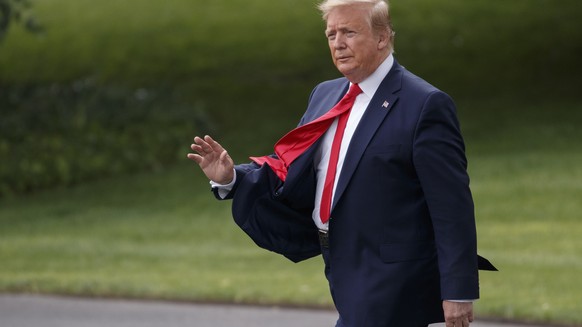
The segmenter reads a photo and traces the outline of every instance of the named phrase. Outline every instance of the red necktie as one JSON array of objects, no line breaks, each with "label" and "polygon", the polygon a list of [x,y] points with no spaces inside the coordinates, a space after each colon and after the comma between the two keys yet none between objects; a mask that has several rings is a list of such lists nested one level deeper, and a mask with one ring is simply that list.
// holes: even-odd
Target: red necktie
[{"label": "red necktie", "polygon": [[324,184],[320,208],[320,218],[323,223],[327,223],[329,219],[334,185],[341,144],[348,118],[351,110],[349,110],[339,116],[337,127],[332,144],[329,161]]},{"label": "red necktie", "polygon": [[331,154],[325,181],[322,202],[322,212],[320,215],[324,224],[329,218],[329,214],[331,203],[331,194],[332,194],[341,142],[349,114],[355,99],[362,91],[357,84],[352,84],[346,95],[330,110],[320,117],[304,125],[298,127],[294,129],[281,138],[275,145],[275,153],[278,158],[274,158],[270,156],[258,157],[250,157],[253,161],[260,165],[267,163],[279,178],[284,182],[287,174],[287,169],[292,162],[303,153],[325,133],[336,117],[339,117],[338,124],[332,146]]}]

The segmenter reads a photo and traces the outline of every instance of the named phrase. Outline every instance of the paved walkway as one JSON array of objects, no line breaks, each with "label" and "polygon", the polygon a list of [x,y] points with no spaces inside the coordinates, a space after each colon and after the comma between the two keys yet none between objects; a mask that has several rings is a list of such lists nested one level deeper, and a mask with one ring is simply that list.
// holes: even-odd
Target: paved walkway
[{"label": "paved walkway", "polygon": [[[331,311],[288,309],[219,305],[207,305],[179,303],[115,300],[88,299],[48,296],[18,295],[0,295],[0,327],[147,327],[283,327],[333,327],[338,315]],[[471,327],[526,327],[526,326],[480,322],[475,322]],[[430,327],[442,327],[444,324],[435,324]]]}]

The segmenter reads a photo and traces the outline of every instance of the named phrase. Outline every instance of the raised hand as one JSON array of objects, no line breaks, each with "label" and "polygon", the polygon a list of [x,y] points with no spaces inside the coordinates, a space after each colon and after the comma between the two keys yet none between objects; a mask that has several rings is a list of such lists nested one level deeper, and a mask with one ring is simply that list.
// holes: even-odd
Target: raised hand
[{"label": "raised hand", "polygon": [[191,145],[191,149],[196,153],[189,153],[187,157],[197,163],[208,178],[213,181],[220,184],[228,184],[234,179],[234,162],[223,147],[208,135],[203,138],[197,137],[194,138],[194,144]]}]

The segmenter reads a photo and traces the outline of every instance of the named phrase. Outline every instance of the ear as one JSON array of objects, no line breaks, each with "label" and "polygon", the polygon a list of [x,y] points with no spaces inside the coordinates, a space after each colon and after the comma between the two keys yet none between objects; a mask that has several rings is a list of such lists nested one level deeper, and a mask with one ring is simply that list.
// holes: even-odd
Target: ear
[{"label": "ear", "polygon": [[377,37],[378,37],[378,41],[377,46],[378,50],[383,50],[390,46],[390,35],[389,31],[381,31],[383,32],[378,32]]}]

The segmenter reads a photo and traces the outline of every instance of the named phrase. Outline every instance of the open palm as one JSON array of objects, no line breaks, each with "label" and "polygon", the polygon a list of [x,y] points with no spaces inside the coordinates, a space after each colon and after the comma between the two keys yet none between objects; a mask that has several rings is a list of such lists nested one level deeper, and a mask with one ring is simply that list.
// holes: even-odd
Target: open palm
[{"label": "open palm", "polygon": [[233,167],[234,169],[234,162],[223,147],[209,136],[205,136],[204,138],[196,137],[194,138],[194,142],[191,146],[191,149],[196,153],[189,153],[188,158],[196,162],[208,178],[213,181],[220,184],[228,184],[233,180],[234,176]]}]

